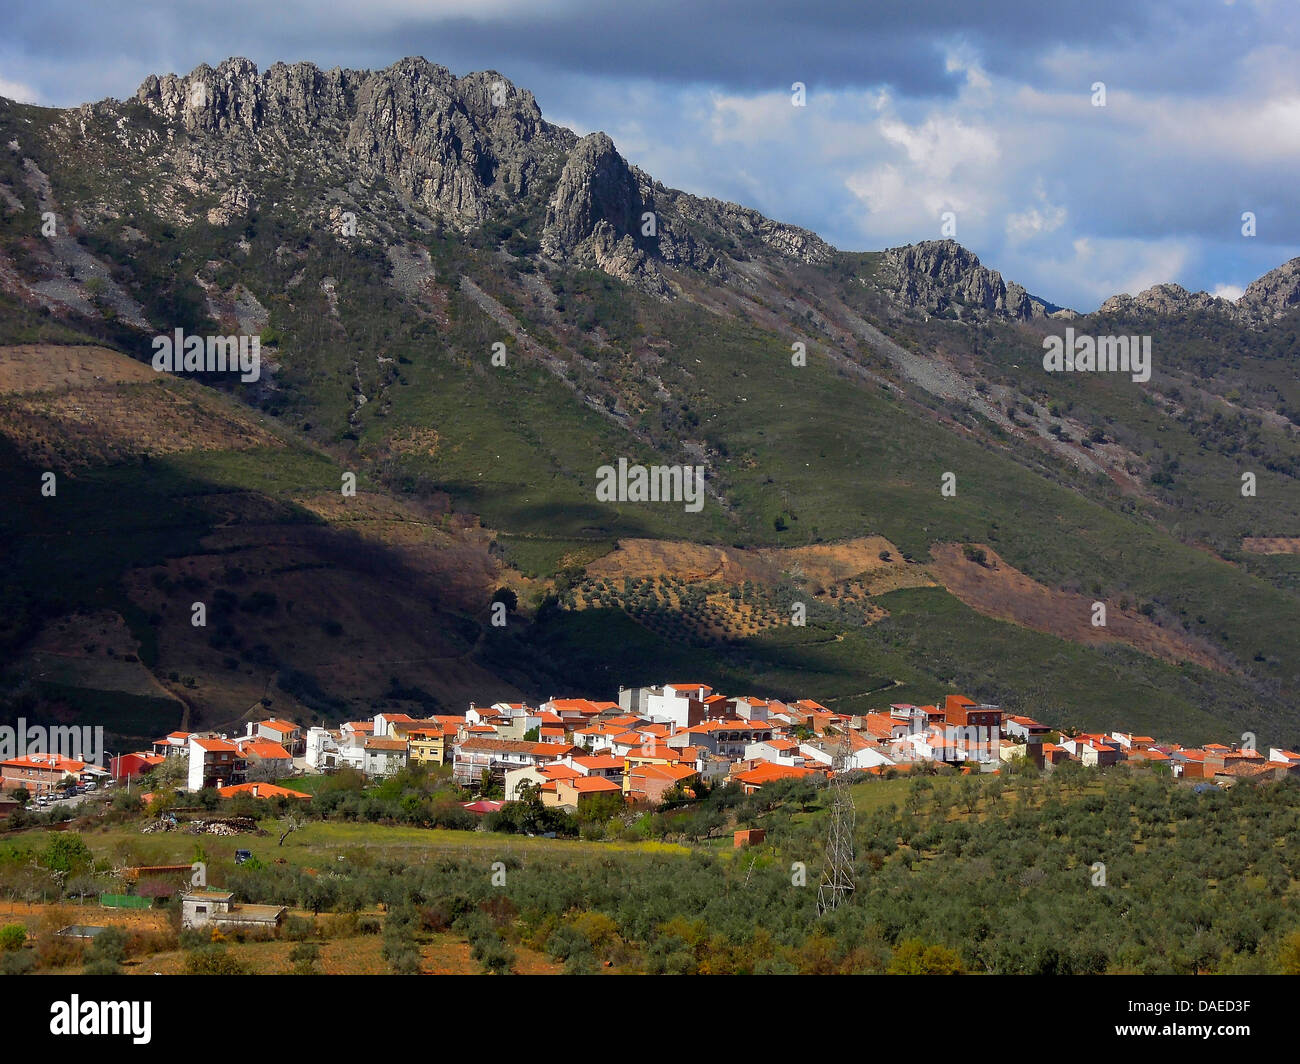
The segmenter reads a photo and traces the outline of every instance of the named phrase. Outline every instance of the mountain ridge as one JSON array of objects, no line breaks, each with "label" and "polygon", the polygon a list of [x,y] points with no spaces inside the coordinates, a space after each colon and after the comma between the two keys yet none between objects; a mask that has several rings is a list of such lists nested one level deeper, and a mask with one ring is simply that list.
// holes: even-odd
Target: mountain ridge
[{"label": "mountain ridge", "polygon": [[[491,71],[462,76],[414,58],[374,73],[230,61],[186,77],[150,76],[134,98],[64,111],[0,104],[0,344],[96,344],[148,364],[153,334],[257,335],[265,371],[254,386],[206,375],[177,392],[166,377],[128,386],[90,380],[73,393],[46,372],[38,394],[0,395],[0,462],[21,503],[6,520],[22,585],[0,643],[19,646],[33,618],[70,606],[121,613],[142,643],[158,643],[155,674],[206,719],[228,721],[264,692],[309,709],[462,698],[470,675],[500,677],[502,694],[656,679],[647,663],[675,662],[681,674],[734,675],[781,693],[807,686],[866,708],[903,683],[919,703],[950,682],[1034,714],[1045,676],[1090,727],[1135,717],[1110,711],[1158,690],[1142,722],[1291,720],[1300,613],[1287,557],[1242,551],[1244,539],[1300,530],[1300,391],[1288,369],[1290,325],[1136,309],[1135,331],[1161,331],[1151,383],[1043,372],[1042,339],[1072,314],[1024,291],[953,240],[854,254],[746,208],[665,188],[622,156],[606,133],[579,135],[546,123],[531,96]],[[739,585],[612,588],[584,570],[629,540],[725,545],[745,551],[847,542],[867,533],[906,571],[937,551],[1003,559],[996,624],[942,587],[897,587],[864,607],[862,586],[838,579],[829,587],[792,568],[760,591]],[[1034,601],[1076,603],[1089,594],[1209,652],[1221,670],[1155,659],[1131,643],[1085,650],[1034,627]],[[591,491],[593,471],[623,456],[631,463],[706,468],[704,510],[603,503]],[[295,444],[242,447],[234,430],[186,438],[154,423],[201,385]],[[717,612],[767,622],[680,655],[678,622],[699,635]],[[482,576],[463,596],[422,613],[458,548]],[[212,637],[175,625],[200,584],[227,605]],[[46,455],[84,455],[60,480],[59,504],[24,498]],[[508,633],[485,626],[496,583],[519,597]],[[370,652],[360,669],[330,660],[340,629]],[[1242,463],[1260,473],[1258,501],[1232,501]],[[43,569],[50,541],[60,544],[58,594]],[[806,632],[787,623],[792,601],[811,606]],[[78,531],[120,525],[98,551]],[[353,607],[403,591],[401,610]],[[357,499],[338,494],[343,470],[360,477]],[[460,522],[472,531],[459,547],[440,532]],[[1268,282],[1262,297],[1286,302],[1285,283]],[[945,471],[957,477],[958,495],[938,494]],[[103,501],[142,498],[136,514]]]},{"label": "mountain ridge", "polygon": [[[605,132],[581,136],[545,120],[533,94],[492,69],[459,76],[421,57],[407,57],[383,69],[321,68],[311,62],[275,63],[261,71],[248,59],[230,56],[214,67],[204,63],[186,75],[150,73],[128,101],[106,100],[65,110],[88,112],[133,101],[187,132],[226,138],[279,132],[283,147],[290,143],[284,127],[306,125],[337,133],[365,176],[391,178],[411,202],[463,230],[484,224],[492,206],[526,195],[548,164],[562,166],[540,245],[555,261],[589,264],[651,294],[670,298],[674,291],[659,269],[685,267],[718,277],[729,276],[727,252],[691,234],[696,224],[806,263],[826,263],[838,250],[810,230],[768,218],[750,207],[667,188],[624,158]],[[881,249],[894,280],[883,287],[903,309],[967,320],[1069,318],[1082,315],[1037,296],[985,266],[973,252],[951,239],[927,240]],[[1249,325],[1278,317],[1300,304],[1299,256],[1254,279],[1235,302],[1164,281],[1135,295],[1120,292],[1106,299],[1093,314],[1216,312]],[[247,191],[235,186],[228,195],[235,204],[248,204]],[[646,212],[655,215],[655,234],[644,235]],[[248,164],[248,155],[237,150],[229,164]]]}]

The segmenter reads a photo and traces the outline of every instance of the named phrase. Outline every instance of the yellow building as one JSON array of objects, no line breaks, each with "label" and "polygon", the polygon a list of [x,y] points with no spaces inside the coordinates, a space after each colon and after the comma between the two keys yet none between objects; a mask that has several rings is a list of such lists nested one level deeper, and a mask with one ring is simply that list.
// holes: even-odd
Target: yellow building
[{"label": "yellow building", "polygon": [[443,765],[447,763],[451,745],[447,742],[447,733],[440,727],[426,727],[411,728],[407,733],[408,751],[408,761],[423,764]]}]

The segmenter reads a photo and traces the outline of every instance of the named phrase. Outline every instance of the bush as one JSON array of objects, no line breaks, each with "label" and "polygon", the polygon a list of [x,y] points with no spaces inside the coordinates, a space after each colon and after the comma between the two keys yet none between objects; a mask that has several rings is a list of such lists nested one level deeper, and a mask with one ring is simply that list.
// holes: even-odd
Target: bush
[{"label": "bush", "polygon": [[27,934],[25,926],[21,924],[8,924],[0,928],[0,951],[11,952],[21,949],[26,942]]},{"label": "bush", "polygon": [[941,945],[926,945],[918,939],[910,939],[899,943],[895,949],[887,970],[888,975],[941,975],[964,974],[964,968],[960,957],[956,952]]},{"label": "bush", "polygon": [[515,952],[503,941],[497,937],[493,939],[481,939],[473,946],[472,953],[482,966],[484,971],[493,974],[509,974],[515,962]]},{"label": "bush", "polygon": [[302,942],[315,935],[317,930],[315,921],[309,918],[296,916],[289,916],[284,923],[284,935],[289,941]]},{"label": "bush", "polygon": [[0,975],[22,975],[29,974],[34,968],[37,961],[31,951],[24,950],[7,952],[0,956]]},{"label": "bush", "polygon": [[289,955],[289,960],[291,964],[291,974],[304,975],[319,974],[318,964],[320,952],[319,946],[313,943],[300,942],[294,946]]},{"label": "bush", "polygon": [[119,973],[121,964],[125,961],[127,954],[128,934],[119,927],[108,927],[93,939],[87,953],[87,959],[84,973],[90,975],[114,975]]},{"label": "bush", "polygon": [[252,974],[250,969],[222,946],[217,944],[210,944],[190,950],[187,954],[185,964],[185,973],[191,975],[245,975]]}]

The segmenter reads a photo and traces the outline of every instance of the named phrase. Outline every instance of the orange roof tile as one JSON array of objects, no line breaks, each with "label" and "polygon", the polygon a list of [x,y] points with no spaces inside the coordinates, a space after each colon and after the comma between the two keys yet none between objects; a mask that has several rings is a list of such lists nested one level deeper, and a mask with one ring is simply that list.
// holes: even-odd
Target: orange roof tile
[{"label": "orange roof tile", "polygon": [[240,795],[248,795],[260,799],[266,799],[280,797],[302,799],[310,799],[311,795],[268,783],[244,783],[218,789],[218,795],[223,798],[228,798]]}]

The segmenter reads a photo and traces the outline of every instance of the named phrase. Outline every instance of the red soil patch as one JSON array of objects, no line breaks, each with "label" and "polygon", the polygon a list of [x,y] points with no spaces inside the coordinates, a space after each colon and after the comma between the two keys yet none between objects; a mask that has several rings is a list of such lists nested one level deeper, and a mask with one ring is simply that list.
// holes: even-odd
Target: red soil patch
[{"label": "red soil patch", "polygon": [[1207,647],[1183,634],[1163,629],[1137,612],[1121,610],[1116,603],[1107,602],[1106,627],[1092,626],[1094,596],[1050,589],[1003,561],[990,547],[975,544],[986,556],[985,565],[966,559],[962,544],[936,544],[930,549],[934,562],[928,567],[931,574],[952,594],[981,614],[1014,623],[1084,645],[1121,642],[1153,657],[1175,663],[1189,661],[1217,671],[1227,671]]}]

